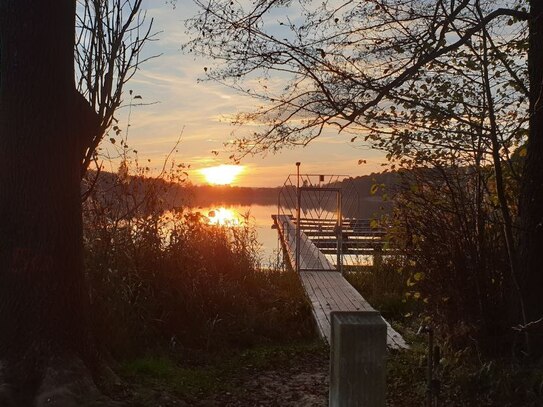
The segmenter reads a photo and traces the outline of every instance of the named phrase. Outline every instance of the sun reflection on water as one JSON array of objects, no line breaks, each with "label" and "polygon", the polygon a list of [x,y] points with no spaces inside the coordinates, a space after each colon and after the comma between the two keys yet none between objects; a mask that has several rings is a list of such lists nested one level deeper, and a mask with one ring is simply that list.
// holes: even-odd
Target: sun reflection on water
[{"label": "sun reflection on water", "polygon": [[209,210],[207,215],[208,223],[212,225],[227,226],[240,226],[242,223],[242,217],[235,211],[222,207],[218,208]]}]

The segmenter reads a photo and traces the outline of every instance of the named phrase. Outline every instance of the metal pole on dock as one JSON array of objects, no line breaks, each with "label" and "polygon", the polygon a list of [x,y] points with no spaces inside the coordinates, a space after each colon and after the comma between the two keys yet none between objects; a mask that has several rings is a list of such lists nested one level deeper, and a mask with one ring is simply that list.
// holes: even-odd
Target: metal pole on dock
[{"label": "metal pole on dock", "polygon": [[[284,272],[285,266],[285,252],[283,249],[281,242],[281,232],[279,219],[281,204],[281,190],[278,194],[277,201],[277,216],[275,221],[276,221],[278,233],[277,236],[278,236],[277,243],[277,260],[279,265],[279,261],[281,253],[283,253],[283,257],[282,268]],[[284,232],[284,227],[283,229],[283,234]]]},{"label": "metal pole on dock", "polygon": [[337,194],[337,270],[341,273],[343,272],[342,261],[342,248],[343,250],[342,239],[343,236],[342,231],[342,193],[340,189]]},{"label": "metal pole on dock", "polygon": [[301,197],[301,193],[299,183],[300,185],[300,162],[296,162],[297,172],[297,186],[296,191],[297,195],[296,216],[297,216],[296,227],[296,248],[295,252],[296,262],[296,272],[299,273],[300,271],[300,242],[301,238],[300,227],[300,217]]}]

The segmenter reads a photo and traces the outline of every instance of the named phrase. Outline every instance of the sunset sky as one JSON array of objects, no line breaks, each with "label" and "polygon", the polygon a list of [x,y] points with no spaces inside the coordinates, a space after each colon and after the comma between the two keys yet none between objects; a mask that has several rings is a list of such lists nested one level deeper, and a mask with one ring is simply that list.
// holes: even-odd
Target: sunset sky
[{"label": "sunset sky", "polygon": [[[212,66],[213,62],[195,59],[193,55],[184,55],[180,47],[187,39],[185,32],[184,20],[195,14],[196,9],[190,0],[178,1],[175,8],[161,0],[145,0],[144,7],[148,12],[148,17],[154,19],[154,30],[158,32],[159,40],[148,44],[145,55],[163,54],[157,58],[146,62],[128,85],[127,90],[133,90],[133,95],[141,95],[145,103],[157,103],[147,106],[134,107],[131,112],[128,139],[129,148],[138,150],[140,161],[151,159],[151,167],[157,169],[162,167],[162,163],[183,131],[178,151],[174,156],[176,161],[191,164],[190,181],[194,183],[205,183],[203,176],[198,170],[207,167],[229,163],[229,153],[224,151],[223,143],[233,138],[232,131],[241,136],[244,131],[255,131],[250,125],[243,128],[232,126],[227,119],[238,112],[250,110],[256,101],[240,95],[216,83],[196,81],[204,77],[204,66]],[[294,162],[302,161],[302,171],[309,173],[330,173],[356,176],[378,171],[384,159],[383,154],[349,142],[352,135],[339,133],[334,129],[329,129],[327,134],[316,140],[308,147],[291,150],[284,149],[280,154],[245,158],[241,164],[246,167],[233,184],[241,186],[280,186],[288,174],[295,171]],[[119,113],[120,125],[125,134],[129,109],[125,107]],[[108,136],[102,147],[111,148]],[[358,165],[358,159],[367,160],[366,164]],[[222,151],[218,156],[212,155],[213,150]]]}]

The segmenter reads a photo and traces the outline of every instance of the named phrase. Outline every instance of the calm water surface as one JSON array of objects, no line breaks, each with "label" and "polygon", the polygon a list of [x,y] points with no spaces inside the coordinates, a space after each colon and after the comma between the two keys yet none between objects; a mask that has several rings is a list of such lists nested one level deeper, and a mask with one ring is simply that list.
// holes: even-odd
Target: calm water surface
[{"label": "calm water surface", "polygon": [[198,211],[210,218],[210,222],[215,222],[227,225],[237,225],[244,222],[248,219],[249,225],[254,226],[256,230],[259,242],[262,244],[262,257],[265,265],[271,259],[275,259],[277,255],[278,242],[277,237],[277,231],[272,228],[273,222],[271,215],[277,213],[277,206],[273,205],[226,205],[219,204],[197,208],[193,208],[194,211]]},{"label": "calm water surface", "polygon": [[[277,262],[279,249],[277,231],[272,228],[273,221],[270,215],[277,214],[277,206],[273,205],[225,205],[217,204],[217,205],[195,208],[193,210],[198,211],[203,215],[209,217],[211,223],[217,223],[225,225],[238,225],[242,224],[248,220],[249,224],[256,229],[258,239],[262,247],[261,257],[263,261],[263,267]],[[366,255],[354,256],[356,255],[345,255],[342,260],[344,265],[369,265],[373,263],[373,257]],[[336,255],[327,254],[325,255],[332,264],[336,264]]]}]

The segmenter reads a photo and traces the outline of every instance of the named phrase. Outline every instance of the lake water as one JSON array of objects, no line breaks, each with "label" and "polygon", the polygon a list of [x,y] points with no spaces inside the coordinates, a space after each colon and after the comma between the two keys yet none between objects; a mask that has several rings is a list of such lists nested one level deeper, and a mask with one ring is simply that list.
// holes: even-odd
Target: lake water
[{"label": "lake water", "polygon": [[[261,258],[264,266],[272,264],[277,264],[279,249],[277,230],[272,229],[273,221],[270,215],[277,214],[277,205],[216,205],[194,208],[193,211],[199,211],[201,214],[210,218],[210,222],[220,224],[227,226],[235,226],[244,223],[248,218],[248,224],[255,228],[259,242],[262,246]],[[373,263],[373,256],[363,255],[353,255],[345,254],[342,259],[344,265],[369,265]],[[336,254],[324,254],[332,264],[336,263]]]},{"label": "lake water", "polygon": [[205,207],[193,208],[194,211],[198,211],[210,218],[210,222],[223,224],[227,226],[230,225],[236,225],[241,223],[248,219],[249,225],[255,227],[257,233],[258,239],[262,246],[262,258],[265,266],[272,259],[277,258],[278,244],[277,231],[272,228],[273,222],[271,215],[277,213],[277,206],[273,205],[225,205],[220,204]]}]

